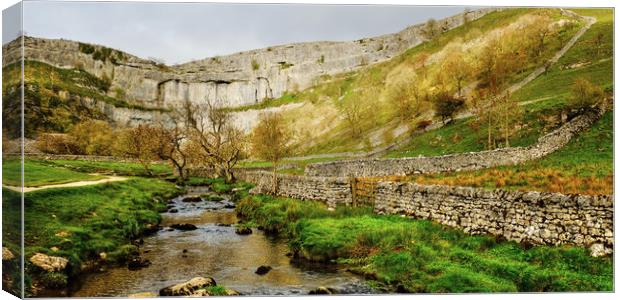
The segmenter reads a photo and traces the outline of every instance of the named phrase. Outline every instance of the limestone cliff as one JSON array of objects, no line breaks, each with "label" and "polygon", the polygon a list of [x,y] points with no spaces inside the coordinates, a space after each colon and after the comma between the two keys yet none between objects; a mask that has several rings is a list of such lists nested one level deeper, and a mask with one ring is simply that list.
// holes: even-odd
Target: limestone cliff
[{"label": "limestone cliff", "polygon": [[[345,42],[311,42],[277,46],[195,61],[177,65],[167,66],[102,46],[85,44],[73,41],[27,37],[23,40],[26,60],[36,60],[63,68],[81,68],[97,77],[112,81],[107,94],[121,97],[130,104],[153,108],[164,108],[187,101],[221,101],[224,106],[234,107],[258,103],[266,99],[279,97],[287,91],[300,90],[312,86],[314,81],[322,75],[331,75],[353,70],[361,66],[386,60],[427,40],[422,33],[425,24],[419,24],[407,28],[397,33]],[[474,20],[496,9],[489,8],[473,11],[439,20],[438,24],[442,31],[446,31],[461,25],[465,19]],[[19,60],[20,55],[20,40],[3,45],[3,66]]]}]

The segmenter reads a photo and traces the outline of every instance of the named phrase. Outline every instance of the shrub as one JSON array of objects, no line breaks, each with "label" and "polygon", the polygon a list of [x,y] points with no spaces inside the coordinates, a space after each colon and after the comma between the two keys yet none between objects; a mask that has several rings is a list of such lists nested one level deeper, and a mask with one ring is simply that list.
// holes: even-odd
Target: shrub
[{"label": "shrub", "polygon": [[44,273],[41,277],[41,282],[45,287],[57,289],[66,287],[68,278],[66,274],[55,272],[52,272],[48,273]]},{"label": "shrub", "polygon": [[78,147],[80,152],[89,155],[111,155],[114,138],[113,130],[107,122],[99,120],[88,120],[72,126],[74,127],[68,132],[72,139]]},{"label": "shrub", "polygon": [[95,50],[94,46],[90,45],[91,44],[79,43],[79,48],[80,52],[87,54],[91,54],[96,51]]},{"label": "shrub", "polygon": [[52,133],[43,133],[38,135],[35,143],[35,147],[40,151],[44,153],[55,154],[79,154],[80,152],[79,148],[74,139],[70,136],[66,134]]},{"label": "shrub", "polygon": [[251,62],[252,70],[256,71],[260,68],[260,64],[255,60],[253,59]]},{"label": "shrub", "polygon": [[444,92],[437,95],[434,102],[433,101],[435,111],[435,115],[441,117],[442,121],[444,121],[447,119],[452,119],[454,115],[459,111],[465,107],[465,101],[461,98],[452,96],[450,93]]},{"label": "shrub", "polygon": [[574,111],[581,112],[587,111],[597,104],[603,100],[605,96],[604,92],[601,87],[598,86],[583,78],[577,78],[572,86],[571,95],[567,101],[568,108]]}]

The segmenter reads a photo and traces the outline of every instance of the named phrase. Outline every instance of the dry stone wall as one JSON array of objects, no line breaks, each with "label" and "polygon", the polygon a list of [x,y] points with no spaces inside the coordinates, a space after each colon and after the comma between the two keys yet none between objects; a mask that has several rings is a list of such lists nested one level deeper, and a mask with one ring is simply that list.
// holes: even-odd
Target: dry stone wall
[{"label": "dry stone wall", "polygon": [[556,130],[544,136],[540,137],[536,144],[526,147],[518,147],[504,148],[488,151],[475,152],[431,157],[419,157],[384,159],[365,159],[347,160],[310,164],[306,166],[305,175],[310,176],[364,177],[421,174],[482,169],[506,165],[513,165],[540,158],[562,148],[578,133],[587,129],[600,119],[605,112],[605,108],[599,108],[576,117]]},{"label": "dry stone wall", "polygon": [[[469,234],[489,234],[503,237],[509,240],[538,244],[557,245],[564,244],[600,248],[599,254],[611,253],[613,246],[613,195],[568,195],[557,193],[511,191],[452,186],[428,185],[394,182],[379,182],[375,188],[374,199],[374,212],[380,214],[397,214],[410,216],[419,219],[426,219],[460,229]],[[278,196],[321,201],[333,208],[339,205],[349,206],[354,202],[349,178],[327,177],[313,177],[278,174]],[[272,193],[272,173],[261,171],[250,171],[237,174],[237,178],[257,185],[250,193]]]},{"label": "dry stone wall", "polygon": [[[277,195],[280,196],[306,200],[314,200],[323,202],[332,208],[338,205],[351,205],[352,199],[351,186],[349,180],[345,178],[325,177],[311,177],[283,174],[277,174]],[[257,185],[251,191],[251,193],[258,194],[268,194],[272,192],[273,188],[273,173],[262,171],[257,171],[253,172],[239,172],[235,174],[238,179]]]},{"label": "dry stone wall", "polygon": [[427,219],[461,229],[470,234],[490,234],[504,237],[509,240],[551,245],[570,244],[582,246],[602,245],[610,251],[613,247],[613,196],[566,195],[557,193],[531,192],[496,190],[486,190],[478,188],[447,186],[426,186],[413,183],[380,182],[377,186],[375,204],[375,212],[389,214],[402,214],[422,219]]}]

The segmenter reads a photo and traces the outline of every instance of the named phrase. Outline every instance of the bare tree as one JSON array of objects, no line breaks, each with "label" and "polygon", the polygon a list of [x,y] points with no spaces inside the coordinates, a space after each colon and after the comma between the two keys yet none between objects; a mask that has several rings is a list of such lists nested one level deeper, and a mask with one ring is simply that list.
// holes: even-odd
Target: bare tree
[{"label": "bare tree", "polygon": [[246,138],[244,133],[233,125],[229,113],[213,103],[209,101],[202,105],[198,104],[194,104],[188,101],[184,103],[182,111],[185,118],[187,128],[190,129],[190,138],[194,139],[203,151],[205,155],[216,170],[217,175],[225,178],[227,182],[234,180],[234,175],[232,170],[240,158],[245,147]]},{"label": "bare tree", "polygon": [[456,85],[458,96],[462,98],[462,90],[464,82],[469,79],[472,75],[472,68],[470,64],[465,60],[465,55],[461,49],[452,49],[447,55],[442,65],[442,70],[445,75]]}]

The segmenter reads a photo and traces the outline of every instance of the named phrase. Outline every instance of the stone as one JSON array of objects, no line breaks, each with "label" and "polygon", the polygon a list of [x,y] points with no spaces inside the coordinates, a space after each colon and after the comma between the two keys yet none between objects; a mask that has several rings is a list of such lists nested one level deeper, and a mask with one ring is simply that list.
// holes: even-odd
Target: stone
[{"label": "stone", "polygon": [[592,245],[591,245],[589,249],[590,251],[590,255],[594,257],[599,257],[608,255],[612,253],[613,251],[610,249],[606,248],[603,244],[597,243]]},{"label": "stone", "polygon": [[252,229],[248,227],[242,226],[235,228],[235,233],[241,235],[248,235],[252,233]]},{"label": "stone", "polygon": [[140,292],[142,293],[137,293],[131,294],[126,297],[130,298],[155,298],[159,295],[157,293],[151,292]]},{"label": "stone", "polygon": [[49,256],[45,254],[41,253],[35,253],[29,260],[32,264],[48,272],[61,272],[66,268],[68,263],[68,259],[61,257],[53,256]]},{"label": "stone", "polygon": [[2,247],[2,260],[5,261],[9,261],[14,259],[15,257],[13,253],[6,247]]},{"label": "stone", "polygon": [[160,290],[159,293],[160,296],[189,296],[202,289],[216,285],[215,279],[208,277],[195,277],[188,281],[167,287]]},{"label": "stone", "polygon": [[171,228],[179,230],[186,231],[196,230],[197,228],[195,225],[187,223],[181,223],[177,224],[174,224],[170,225]]},{"label": "stone", "polygon": [[167,211],[170,213],[178,213],[178,209],[174,208]]},{"label": "stone", "polygon": [[273,269],[272,268],[271,266],[266,266],[262,265],[264,266],[259,266],[255,272],[255,274],[261,275],[265,275],[266,274]]},{"label": "stone", "polygon": [[192,203],[201,202],[202,200],[203,199],[197,196],[195,197],[186,197],[182,199],[182,202],[186,202],[187,204],[187,202]]},{"label": "stone", "polygon": [[337,294],[337,290],[333,289],[333,288],[321,286],[322,287],[317,287],[317,288],[310,291],[309,292],[308,294],[311,295],[324,295]]},{"label": "stone", "polygon": [[128,269],[133,271],[141,269],[147,267],[151,265],[151,263],[148,259],[144,259],[138,256],[135,256],[130,258],[127,264]]}]

